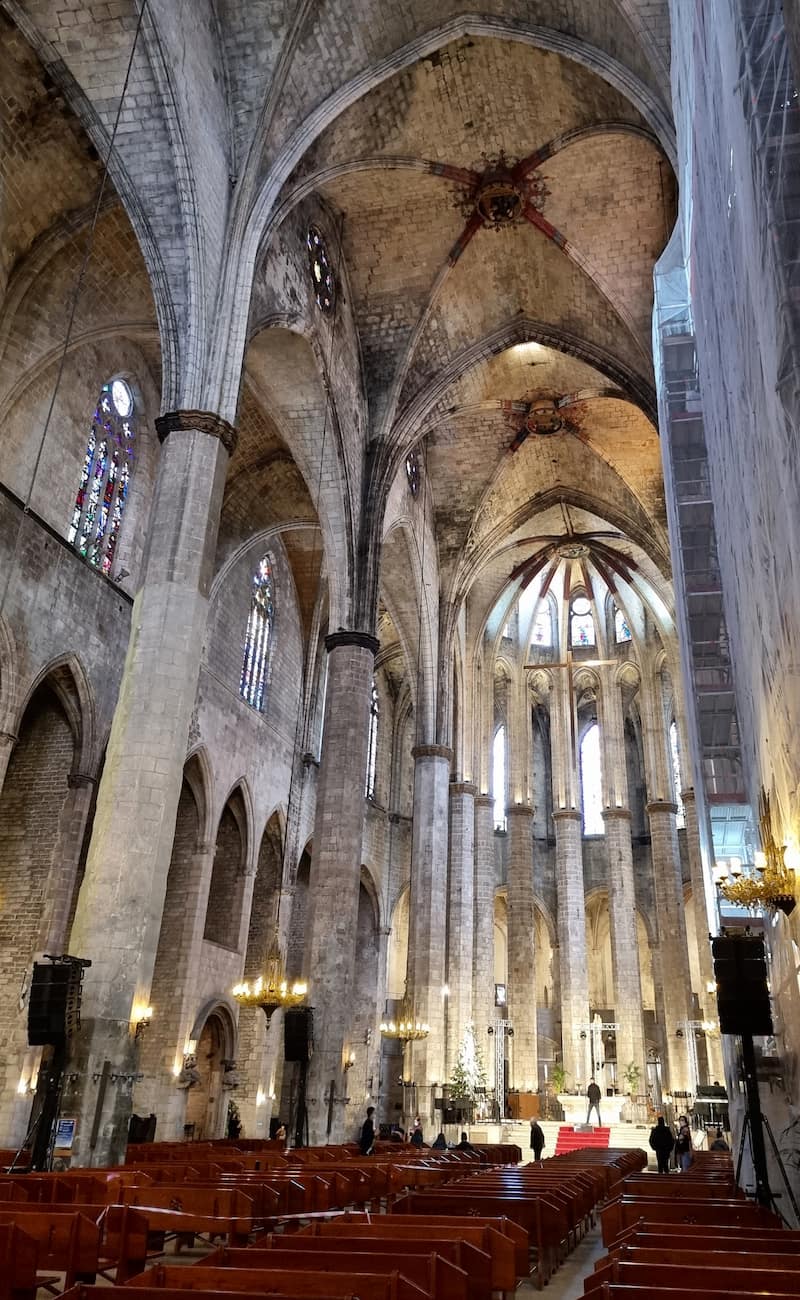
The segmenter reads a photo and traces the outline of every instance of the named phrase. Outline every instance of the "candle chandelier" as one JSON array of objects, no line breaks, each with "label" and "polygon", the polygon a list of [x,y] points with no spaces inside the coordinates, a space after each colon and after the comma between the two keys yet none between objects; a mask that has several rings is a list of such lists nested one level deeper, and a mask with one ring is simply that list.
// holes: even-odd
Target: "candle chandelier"
[{"label": "candle chandelier", "polygon": [[232,995],[241,1007],[260,1007],[264,1012],[268,1022],[275,1011],[299,1006],[304,1002],[307,992],[307,985],[301,981],[296,981],[290,984],[285,976],[283,960],[276,939],[265,964],[265,972],[252,982],[241,982],[233,988]]},{"label": "candle chandelier", "polygon": [[759,801],[759,829],[762,849],[754,854],[754,868],[745,865],[735,857],[729,863],[719,862],[715,874],[715,881],[722,897],[731,903],[750,908],[760,907],[790,915],[796,906],[796,871],[800,864],[800,851],[794,846],[778,845],[774,835],[769,794],[762,788]]},{"label": "candle chandelier", "polygon": [[428,1024],[415,1019],[411,1003],[407,996],[403,1000],[400,1007],[397,1020],[391,1019],[380,1023],[380,1031],[383,1038],[398,1040],[402,1042],[423,1040],[429,1035],[430,1029]]}]

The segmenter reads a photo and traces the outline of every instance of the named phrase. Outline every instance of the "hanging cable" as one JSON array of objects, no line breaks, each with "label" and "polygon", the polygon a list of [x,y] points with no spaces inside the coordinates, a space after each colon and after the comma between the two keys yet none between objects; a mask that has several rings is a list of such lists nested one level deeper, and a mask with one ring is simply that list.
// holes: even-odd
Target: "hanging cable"
[{"label": "hanging cable", "polygon": [[86,272],[93,248],[94,240],[109,176],[110,165],[114,150],[123,108],[128,89],[135,56],[149,0],[142,0],[123,84],[87,237],[85,249],[78,272],[67,318],[67,326],[55,380],[43,426],[27,492],[24,500],[22,515],[17,531],[11,560],[8,564],[0,607],[0,617],[4,611],[12,574],[17,560],[20,539],[25,518],[30,512],[31,501],[64,371],[73,331],[76,314]]}]

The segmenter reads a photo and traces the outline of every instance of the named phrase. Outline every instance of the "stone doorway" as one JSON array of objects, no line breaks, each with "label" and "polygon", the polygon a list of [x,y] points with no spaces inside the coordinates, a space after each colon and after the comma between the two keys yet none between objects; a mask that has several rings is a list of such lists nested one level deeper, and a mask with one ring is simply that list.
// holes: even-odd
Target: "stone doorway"
[{"label": "stone doorway", "polygon": [[186,1110],[186,1135],[193,1140],[209,1140],[225,1136],[226,1126],[227,1092],[223,1090],[224,1062],[228,1058],[226,1026],[220,1014],[212,1012],[208,1017],[198,1038],[196,1058],[200,1082],[189,1091]]}]

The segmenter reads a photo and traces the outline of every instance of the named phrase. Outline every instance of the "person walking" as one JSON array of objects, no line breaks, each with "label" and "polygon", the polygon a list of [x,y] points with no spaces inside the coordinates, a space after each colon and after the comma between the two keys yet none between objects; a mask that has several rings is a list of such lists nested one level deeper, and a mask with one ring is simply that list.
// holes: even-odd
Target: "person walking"
[{"label": "person walking", "polygon": [[375,1107],[369,1107],[367,1110],[366,1118],[362,1126],[359,1139],[359,1147],[362,1155],[368,1155],[373,1154],[373,1150],[375,1137],[375,1130],[373,1118],[375,1111]]},{"label": "person walking", "polygon": [[659,1117],[657,1123],[650,1132],[649,1145],[656,1154],[658,1173],[669,1173],[669,1158],[675,1142],[672,1132],[666,1124],[663,1117]]},{"label": "person walking", "polygon": [[531,1120],[530,1137],[530,1146],[534,1154],[534,1161],[539,1162],[542,1157],[542,1152],[545,1146],[545,1135],[540,1125],[536,1119]]},{"label": "person walking", "polygon": [[601,1091],[594,1078],[592,1078],[589,1083],[586,1094],[588,1102],[587,1118],[586,1123],[589,1124],[592,1110],[596,1112],[598,1128],[602,1125],[599,1107],[601,1096]]}]

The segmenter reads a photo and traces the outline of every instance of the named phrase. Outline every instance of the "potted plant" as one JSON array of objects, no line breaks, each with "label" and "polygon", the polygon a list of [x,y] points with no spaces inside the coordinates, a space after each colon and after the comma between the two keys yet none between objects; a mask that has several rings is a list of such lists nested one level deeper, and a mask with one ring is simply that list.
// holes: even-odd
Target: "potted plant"
[{"label": "potted plant", "polygon": [[550,1076],[554,1090],[557,1095],[565,1093],[567,1073],[562,1063],[558,1062],[551,1067]]},{"label": "potted plant", "polygon": [[623,1077],[629,1097],[638,1096],[641,1078],[641,1069],[635,1062],[629,1062],[624,1070]]}]

